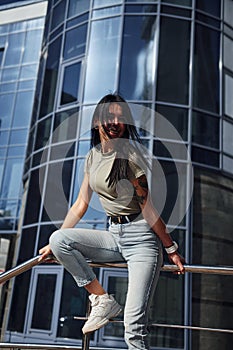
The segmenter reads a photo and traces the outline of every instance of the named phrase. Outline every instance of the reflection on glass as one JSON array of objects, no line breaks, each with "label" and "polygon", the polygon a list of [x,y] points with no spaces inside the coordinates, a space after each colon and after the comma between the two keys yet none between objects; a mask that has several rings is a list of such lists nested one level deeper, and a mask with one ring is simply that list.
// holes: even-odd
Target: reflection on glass
[{"label": "reflection on glass", "polygon": [[93,10],[93,18],[96,19],[102,17],[110,17],[112,15],[120,14],[122,8],[120,7],[122,6],[114,6],[110,7],[101,9]]},{"label": "reflection on glass", "polygon": [[120,18],[112,18],[99,21],[92,22],[90,38],[90,45],[87,60],[86,83],[84,93],[84,101],[98,101],[104,94],[115,91],[117,71],[117,61],[119,45]]},{"label": "reflection on glass", "polygon": [[17,213],[17,211],[18,201],[12,200],[1,200],[0,203],[0,217],[15,217]]},{"label": "reflection on glass", "polygon": [[233,118],[233,97],[232,99],[233,93],[233,77],[227,74],[225,74],[225,99],[224,103],[225,111],[224,109],[225,114]]},{"label": "reflection on glass", "polygon": [[219,122],[220,122],[219,118],[213,117],[203,113],[193,112],[192,121],[192,141],[199,144],[214,148],[219,148]]},{"label": "reflection on glass", "polygon": [[[184,278],[180,278],[170,273],[166,273],[162,272],[160,277],[153,300],[151,309],[150,318],[151,322],[165,324],[173,324],[184,325]],[[161,348],[165,347],[168,348],[183,348],[184,344],[184,331],[177,329],[172,329],[160,327],[151,327],[151,345]]]},{"label": "reflection on glass", "polygon": [[14,106],[14,99],[15,95],[13,94],[2,94],[4,95],[0,95],[0,104],[1,108],[0,119],[0,127],[3,128],[9,128],[11,124],[13,108]]},{"label": "reflection on glass", "polygon": [[[33,315],[32,317],[31,328],[45,330],[50,330],[51,328],[52,315],[54,299],[56,283],[56,278],[57,278],[56,274],[38,274],[37,284],[36,289],[36,293],[34,303]],[[43,304],[43,308],[47,312],[40,312]]]},{"label": "reflection on glass", "polygon": [[202,11],[217,17],[220,17],[221,5],[221,1],[219,0],[211,1],[211,2],[208,0],[196,0],[196,8]]},{"label": "reflection on glass", "polygon": [[85,53],[86,43],[87,29],[87,25],[85,24],[80,26],[79,26],[66,32],[64,50],[64,59],[67,59],[78,56]]},{"label": "reflection on glass", "polygon": [[219,37],[220,33],[218,31],[205,27],[200,24],[196,24],[195,29],[195,38],[194,61],[194,77],[193,96],[193,100],[194,106],[203,109],[211,111],[217,113],[219,112],[219,53],[220,49],[219,48],[220,42]]},{"label": "reflection on glass", "polygon": [[64,18],[66,11],[65,12],[66,6],[66,2],[67,1],[63,0],[56,6],[54,6],[52,15],[51,28],[50,30],[53,31],[53,29],[57,27],[59,25],[64,21]]},{"label": "reflection on glass", "polygon": [[[163,141],[155,140],[153,143],[153,153],[156,157],[169,158],[174,159],[187,160],[187,150],[183,143],[176,143],[167,141]],[[172,149],[172,154],[171,152]]]},{"label": "reflection on glass", "polygon": [[124,28],[124,32],[120,78],[120,90],[126,99],[150,100],[152,97],[152,88],[154,81],[154,74],[155,66],[154,68],[155,56],[155,42],[157,33],[156,26],[156,16],[127,16],[125,19]]},{"label": "reflection on glass", "polygon": [[[34,224],[38,221],[40,209],[41,195],[40,190],[39,181],[43,182],[44,180],[44,175],[45,169],[46,168],[42,167],[38,170],[38,169],[31,172],[30,177],[29,187],[27,201],[26,205],[24,221],[24,225],[34,223]],[[34,199],[37,198],[37,200]]]},{"label": "reflection on glass", "polygon": [[233,172],[233,158],[227,157],[228,156],[223,156],[223,169],[228,172],[232,174]]},{"label": "reflection on glass", "polygon": [[45,146],[50,136],[51,124],[51,118],[47,118],[38,124],[37,129],[35,145],[35,150]]},{"label": "reflection on glass", "polygon": [[3,93],[10,92],[15,92],[17,87],[17,82],[12,82],[14,83],[4,83],[0,84],[0,93],[5,92]]},{"label": "reflection on glass", "polygon": [[32,79],[36,77],[37,70],[38,66],[37,64],[30,64],[28,65],[24,65],[21,67],[20,76],[19,78],[22,79]]},{"label": "reflection on glass", "polygon": [[[188,134],[188,110],[184,108],[162,105],[157,105],[156,108],[157,112],[163,117],[164,118],[157,118],[155,114],[155,133],[157,137],[166,139],[171,138],[171,135],[176,136],[180,135],[180,138],[187,142]],[[169,132],[168,128],[163,126],[162,119],[165,118],[177,131],[179,133],[176,135],[173,133]],[[175,137],[176,140],[178,138],[176,137]]]},{"label": "reflection on glass", "polygon": [[162,2],[163,2],[169,3],[173,5],[177,4],[175,5],[188,6],[192,6],[192,0],[162,0]]},{"label": "reflection on glass", "polygon": [[25,155],[26,148],[26,144],[25,146],[10,146],[8,149],[8,153],[7,153],[9,157],[23,156],[22,157]]},{"label": "reflection on glass", "polygon": [[12,130],[10,134],[10,144],[26,144],[27,139],[26,141],[27,134],[28,132],[26,128],[24,129],[16,130]]},{"label": "reflection on glass", "polygon": [[23,92],[18,92],[16,99],[14,112],[13,123],[12,127],[28,127],[30,118],[31,117],[33,101],[34,92],[32,91],[27,91]]},{"label": "reflection on glass", "polygon": [[72,17],[81,13],[88,10],[90,6],[90,0],[71,0],[69,1],[68,18],[71,17]]},{"label": "reflection on glass", "polygon": [[61,100],[60,104],[62,105],[78,101],[78,93],[80,76],[81,66],[81,62],[80,62],[73,64],[64,68],[64,72],[63,81],[62,87]]},{"label": "reflection on glass", "polygon": [[188,21],[178,19],[162,17],[161,19],[160,42],[160,46],[158,62],[157,101],[164,101],[184,104],[188,104],[189,80],[189,64],[190,42],[190,22]]},{"label": "reflection on glass", "polygon": [[224,53],[223,58],[224,66],[230,70],[233,71],[233,59],[232,61],[233,53],[233,40],[229,38],[226,36],[224,36],[223,45],[224,45],[223,52]]},{"label": "reflection on glass", "polygon": [[9,34],[8,41],[8,46],[6,51],[5,62],[5,66],[14,65],[16,65],[20,63],[23,50],[22,49],[24,48],[25,32],[21,32],[23,33],[11,34]]},{"label": "reflection on glass", "polygon": [[76,137],[77,129],[77,125],[79,118],[79,113],[77,108],[73,109],[72,109],[55,114],[55,118],[53,130],[53,143],[58,142],[64,141],[72,139]]},{"label": "reflection on glass", "polygon": [[225,21],[231,26],[233,26],[233,4],[231,0],[225,0],[224,5],[224,21]]},{"label": "reflection on glass", "polygon": [[[32,30],[26,32],[26,39],[24,45],[23,55],[22,62],[25,63],[34,62],[38,62],[40,54],[41,43],[42,37],[42,30]],[[33,49],[32,51],[32,47],[33,45]]]},{"label": "reflection on glass", "polygon": [[[62,291],[61,302],[60,306],[58,327],[57,334],[58,337],[67,337],[71,338],[78,339],[82,338],[82,334],[81,329],[84,323],[84,321],[79,320],[75,319],[75,316],[85,316],[86,312],[86,306],[87,294],[84,288],[78,288],[75,282],[72,277],[69,273],[65,272],[64,277]],[[92,335],[93,338],[93,332]]]},{"label": "reflection on glass", "polygon": [[223,121],[223,151],[233,156],[233,124],[231,124],[225,121]]},{"label": "reflection on glass", "polygon": [[151,13],[151,14],[156,12],[157,10],[157,5],[126,5],[125,8],[125,12],[128,13]]},{"label": "reflection on glass", "polygon": [[8,141],[9,133],[8,131],[1,131],[1,122],[0,125],[0,146],[4,146],[7,145]]},{"label": "reflection on glass", "polygon": [[19,192],[21,188],[21,182],[18,180],[21,178],[23,170],[23,160],[19,158],[8,158],[6,162],[4,171],[3,184],[2,186],[0,195],[3,197],[8,198],[17,198],[20,194]]},{"label": "reflection on glass", "polygon": [[182,162],[175,161],[169,160],[168,161],[164,160],[153,159],[152,180],[152,196],[154,203],[155,207],[167,225],[175,226],[180,225],[185,225],[186,205],[187,179],[187,164]]},{"label": "reflection on glass", "polygon": [[94,6],[93,4],[94,8],[96,7],[105,6],[107,6],[117,4],[121,4],[122,2],[122,0],[94,0]]},{"label": "reflection on glass", "polygon": [[219,153],[217,152],[212,151],[199,147],[193,146],[192,149],[192,161],[195,162],[208,165],[219,168]]},{"label": "reflection on glass", "polygon": [[19,67],[15,67],[13,68],[4,68],[2,71],[1,81],[4,82],[10,81],[17,80],[19,75]]},{"label": "reflection on glass", "polygon": [[40,118],[41,117],[52,111],[54,102],[57,80],[58,72],[60,61],[59,61],[61,45],[61,37],[57,38],[52,44],[50,44],[48,51],[48,58],[46,64],[46,69],[44,79],[43,92],[41,100],[40,114]]},{"label": "reflection on glass", "polygon": [[68,209],[69,199],[70,185],[72,173],[73,161],[71,160],[67,160],[65,161],[61,161],[54,163],[49,164],[48,171],[47,180],[45,185],[46,189],[45,188],[44,206],[42,216],[42,221],[52,221],[63,220],[66,214]]}]

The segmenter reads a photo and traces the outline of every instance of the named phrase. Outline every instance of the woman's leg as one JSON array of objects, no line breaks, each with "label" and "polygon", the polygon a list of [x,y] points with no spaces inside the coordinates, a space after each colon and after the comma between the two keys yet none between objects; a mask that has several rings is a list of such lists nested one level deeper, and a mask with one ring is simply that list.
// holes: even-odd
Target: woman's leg
[{"label": "woman's leg", "polygon": [[153,232],[147,232],[144,230],[148,230],[148,226],[140,220],[141,224],[138,221],[137,224],[127,225],[123,229],[122,236],[120,239],[122,253],[128,264],[128,290],[124,313],[125,335],[125,340],[128,346],[128,349],[138,349],[149,350],[148,320],[148,313],[151,302],[158,280],[162,263],[162,253],[161,242],[157,238]]},{"label": "woman's leg", "polygon": [[[53,233],[50,238],[50,246],[54,255],[57,259],[74,278],[79,287],[90,285],[89,284],[97,279],[92,269],[88,264],[87,259],[98,262],[124,261],[119,251],[113,236],[107,231],[90,230],[86,229],[70,228],[72,229],[61,229]],[[95,285],[96,289],[99,285]],[[93,284],[90,288],[94,286]]]},{"label": "woman's leg", "polygon": [[95,331],[108,323],[110,318],[117,316],[121,311],[121,307],[112,296],[107,294],[98,281],[92,269],[87,262],[86,257],[97,262],[123,261],[122,255],[119,252],[118,247],[113,237],[109,232],[105,231],[74,229],[62,229],[53,233],[50,238],[50,246],[53,253],[58,260],[74,278],[79,286],[83,286],[91,294],[89,297],[92,308],[87,320],[82,329],[84,334]]}]

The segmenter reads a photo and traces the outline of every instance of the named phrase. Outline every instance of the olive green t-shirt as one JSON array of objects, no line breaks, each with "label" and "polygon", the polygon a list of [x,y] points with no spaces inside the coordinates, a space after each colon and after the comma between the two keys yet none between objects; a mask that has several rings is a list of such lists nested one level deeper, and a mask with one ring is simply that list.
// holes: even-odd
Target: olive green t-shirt
[{"label": "olive green t-shirt", "polygon": [[[127,179],[122,179],[115,185],[109,187],[107,179],[111,171],[114,160],[116,156],[116,152],[114,151],[107,153],[103,153],[98,149],[94,147],[89,152],[86,157],[85,166],[84,171],[88,174],[90,187],[98,194],[101,203],[105,211],[108,216],[114,216],[135,214],[141,211],[139,204],[135,196],[132,183]],[[134,161],[135,162],[129,161],[131,179],[140,177],[145,173],[139,165],[139,159],[137,162],[137,156],[136,152],[133,148],[131,151]]]}]

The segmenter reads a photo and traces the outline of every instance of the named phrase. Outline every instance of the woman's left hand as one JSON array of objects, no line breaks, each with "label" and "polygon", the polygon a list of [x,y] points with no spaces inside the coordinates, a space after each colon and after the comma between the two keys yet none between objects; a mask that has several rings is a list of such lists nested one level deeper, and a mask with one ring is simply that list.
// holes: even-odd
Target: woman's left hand
[{"label": "woman's left hand", "polygon": [[178,266],[179,270],[179,271],[175,273],[179,274],[183,274],[185,273],[185,269],[183,264],[185,264],[185,260],[181,255],[180,256],[178,252],[173,252],[175,253],[168,254],[169,261],[174,264]]}]

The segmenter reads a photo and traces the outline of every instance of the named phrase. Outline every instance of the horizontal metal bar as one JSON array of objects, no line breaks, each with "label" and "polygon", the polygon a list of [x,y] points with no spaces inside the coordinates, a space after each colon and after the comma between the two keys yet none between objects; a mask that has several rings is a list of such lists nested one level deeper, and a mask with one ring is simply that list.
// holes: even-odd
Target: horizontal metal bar
[{"label": "horizontal metal bar", "polygon": [[0,284],[5,282],[12,278],[17,276],[24,272],[41,263],[51,260],[51,256],[46,259],[42,261],[39,261],[40,255],[38,255],[22,263],[11,269],[0,274]]},{"label": "horizontal metal bar", "polygon": [[[0,274],[0,284],[5,282],[10,279],[26,271],[39,264],[53,260],[54,262],[54,257],[52,256],[47,257],[44,261],[39,261],[40,255],[34,257],[15,267],[7,271]],[[233,275],[233,267],[227,266],[215,266],[193,265],[184,265],[186,272],[197,273],[209,274],[228,275]],[[127,263],[100,263],[88,262],[93,267],[117,268],[127,268]],[[161,269],[162,271],[171,272],[178,272],[178,266],[174,265],[165,264]]]},{"label": "horizontal metal bar", "polygon": [[[195,273],[211,274],[228,275],[233,275],[233,267],[227,266],[214,266],[194,265],[184,265],[185,269],[186,272]],[[89,264],[94,267],[103,267],[108,268],[106,267],[123,268],[127,268],[127,264],[125,263],[94,263],[90,262]],[[161,271],[172,272],[178,272],[179,268],[175,265],[166,264],[162,266]]]},{"label": "horizontal metal bar", "polygon": [[[154,327],[172,328],[181,329],[185,329],[201,331],[217,332],[226,333],[232,333],[233,335],[233,329],[223,329],[206,327],[194,326],[176,325],[167,324],[155,323],[150,323],[149,326]],[[73,316],[74,321],[75,320],[79,320],[86,321],[87,319],[87,317],[79,316]],[[110,322],[123,324],[124,322],[125,321],[119,320],[110,320]]]},{"label": "horizontal metal bar", "polygon": [[0,343],[0,349],[30,349],[28,350],[36,349],[41,350],[39,349],[46,350],[70,350],[72,349],[77,350],[81,349],[80,350],[82,349],[81,345],[80,347],[68,345],[56,345],[38,344],[33,344],[15,343]]}]

